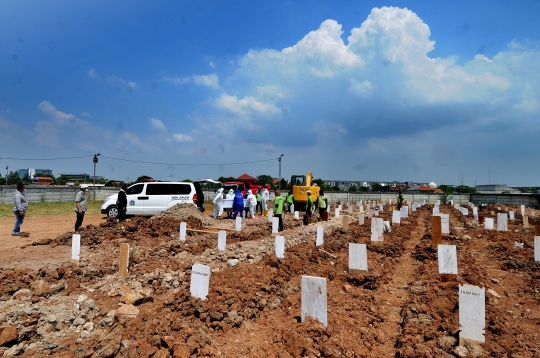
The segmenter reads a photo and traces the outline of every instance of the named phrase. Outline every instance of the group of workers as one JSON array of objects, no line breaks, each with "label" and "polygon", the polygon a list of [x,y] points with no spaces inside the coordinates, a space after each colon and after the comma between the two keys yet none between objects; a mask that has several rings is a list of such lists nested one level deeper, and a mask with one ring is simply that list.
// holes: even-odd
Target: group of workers
[{"label": "group of workers", "polygon": [[[230,189],[228,193],[223,198],[223,188],[218,189],[212,202],[214,205],[214,218],[220,217],[223,213],[223,201],[229,199],[233,199],[233,220],[239,215],[243,218],[244,211],[249,211],[251,218],[255,218],[255,213],[260,211],[262,217],[268,217],[268,208],[269,192],[265,186],[257,190],[256,195],[250,190],[247,191],[247,195],[245,203],[243,195],[237,187],[236,191]],[[281,195],[280,191],[276,189],[275,192],[273,215],[278,218],[278,231],[283,231],[283,225],[282,216],[285,204],[287,212],[291,210],[291,206],[294,205],[294,196],[290,191],[285,199]],[[307,190],[308,200],[306,206],[306,215],[309,223],[314,210],[318,207],[320,216],[322,219],[329,205],[322,189],[315,205],[311,196],[311,191]]]}]

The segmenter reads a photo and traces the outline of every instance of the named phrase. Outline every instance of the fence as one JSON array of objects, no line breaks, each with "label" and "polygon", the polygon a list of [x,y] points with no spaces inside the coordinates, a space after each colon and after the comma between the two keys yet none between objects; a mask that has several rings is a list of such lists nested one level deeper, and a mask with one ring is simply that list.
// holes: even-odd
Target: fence
[{"label": "fence", "polygon": [[[57,187],[50,186],[48,187],[27,187],[25,190],[25,196],[29,203],[48,202],[74,202],[76,194],[80,189],[76,187]],[[0,204],[13,204],[14,193],[16,190],[16,186],[2,186],[0,189]],[[111,195],[118,193],[119,189],[117,188],[112,188],[96,187],[96,200],[102,200]],[[93,200],[94,196],[93,190],[91,189],[87,191],[86,196],[88,200]]]}]

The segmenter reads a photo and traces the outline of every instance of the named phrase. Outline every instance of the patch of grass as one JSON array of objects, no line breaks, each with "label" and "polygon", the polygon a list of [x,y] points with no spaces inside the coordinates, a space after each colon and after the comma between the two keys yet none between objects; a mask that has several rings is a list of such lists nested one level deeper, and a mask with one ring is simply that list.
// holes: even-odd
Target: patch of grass
[{"label": "patch of grass", "polygon": [[[75,202],[65,202],[61,203],[29,203],[28,215],[47,215],[54,216],[73,215],[75,208]],[[87,201],[87,214],[99,214],[101,210],[102,201]],[[0,217],[4,217],[13,216],[13,204],[0,204]]]}]

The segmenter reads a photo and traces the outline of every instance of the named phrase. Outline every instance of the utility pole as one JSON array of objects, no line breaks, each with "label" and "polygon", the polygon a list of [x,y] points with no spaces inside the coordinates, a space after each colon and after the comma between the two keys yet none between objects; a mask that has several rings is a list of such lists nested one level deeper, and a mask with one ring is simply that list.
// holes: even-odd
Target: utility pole
[{"label": "utility pole", "polygon": [[279,165],[279,176],[278,189],[281,193],[281,162],[283,156],[284,156],[282,153],[281,155],[278,159]]},{"label": "utility pole", "polygon": [[6,186],[8,183],[8,168],[10,167],[6,166]]},{"label": "utility pole", "polygon": [[98,162],[98,157],[100,154],[99,152],[98,154],[94,154],[93,161],[94,165],[94,169],[93,188],[93,199],[95,202],[96,198],[96,165]]}]

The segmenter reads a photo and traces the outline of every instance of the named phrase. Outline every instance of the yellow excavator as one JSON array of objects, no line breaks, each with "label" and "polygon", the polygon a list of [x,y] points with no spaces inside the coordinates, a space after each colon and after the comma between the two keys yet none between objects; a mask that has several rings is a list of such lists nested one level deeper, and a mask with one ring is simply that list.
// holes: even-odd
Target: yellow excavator
[{"label": "yellow excavator", "polygon": [[311,192],[311,197],[313,201],[314,205],[316,205],[316,202],[319,195],[320,187],[316,186],[312,186],[312,178],[313,180],[312,172],[308,172],[307,176],[303,175],[292,175],[290,183],[290,189],[294,197],[294,211],[306,211],[307,195],[307,191],[310,190]]}]

